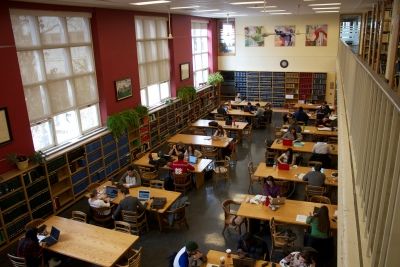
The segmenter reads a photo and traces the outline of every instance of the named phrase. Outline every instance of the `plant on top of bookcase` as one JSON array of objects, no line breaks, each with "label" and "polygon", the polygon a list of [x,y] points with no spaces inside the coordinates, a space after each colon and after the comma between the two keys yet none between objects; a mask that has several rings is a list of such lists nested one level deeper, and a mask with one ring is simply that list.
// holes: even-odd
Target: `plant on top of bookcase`
[{"label": "plant on top of bookcase", "polygon": [[139,118],[143,118],[148,115],[148,109],[147,107],[142,105],[138,105],[134,110],[135,110],[139,117]]},{"label": "plant on top of bookcase", "polygon": [[41,151],[35,151],[34,154],[29,157],[31,161],[37,164],[41,164],[45,163],[45,154]]},{"label": "plant on top of bookcase", "polygon": [[7,155],[6,154],[6,159],[12,163],[16,164],[16,165],[19,170],[24,170],[28,168],[28,165],[29,159],[27,156],[18,154],[16,153],[11,153]]},{"label": "plant on top of bookcase", "polygon": [[221,85],[224,80],[224,79],[220,72],[216,72],[209,74],[208,79],[208,84],[213,86],[217,88],[218,102],[219,104],[220,102],[220,89]]},{"label": "plant on top of bookcase", "polygon": [[179,97],[182,101],[187,102],[193,99],[195,99],[194,98],[196,94],[196,89],[192,86],[184,86],[180,88],[179,89],[177,93],[178,99]]},{"label": "plant on top of bookcase", "polygon": [[134,128],[139,126],[139,119],[140,119],[138,114],[135,110],[131,109],[129,109],[122,112],[115,114],[112,115],[107,118],[107,126],[116,140],[117,140],[126,133],[128,129],[133,127]]}]

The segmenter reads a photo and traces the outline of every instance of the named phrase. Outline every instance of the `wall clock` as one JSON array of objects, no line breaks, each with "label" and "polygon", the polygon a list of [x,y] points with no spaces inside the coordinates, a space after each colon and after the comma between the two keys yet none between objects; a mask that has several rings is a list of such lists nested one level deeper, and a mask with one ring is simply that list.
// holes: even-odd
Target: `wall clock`
[{"label": "wall clock", "polygon": [[282,60],[280,61],[280,65],[283,69],[284,68],[288,67],[289,64],[287,60]]}]

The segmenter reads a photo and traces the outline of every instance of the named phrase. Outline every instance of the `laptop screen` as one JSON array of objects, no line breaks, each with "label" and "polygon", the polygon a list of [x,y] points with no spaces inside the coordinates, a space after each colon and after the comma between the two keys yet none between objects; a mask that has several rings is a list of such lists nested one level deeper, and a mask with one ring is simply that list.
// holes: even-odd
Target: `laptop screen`
[{"label": "laptop screen", "polygon": [[106,192],[107,196],[111,196],[115,197],[118,193],[118,189],[116,187],[110,186],[106,186]]},{"label": "laptop screen", "polygon": [[50,236],[51,236],[56,240],[58,240],[60,235],[60,229],[59,231],[56,227],[52,226]]},{"label": "laptop screen", "polygon": [[150,198],[150,191],[146,190],[139,190],[138,195],[138,199],[141,200],[149,200]]},{"label": "laptop screen", "polygon": [[250,258],[242,258],[244,259],[238,258],[233,258],[233,266],[236,267],[254,267],[255,265],[255,260]]},{"label": "laptop screen", "polygon": [[189,163],[194,164],[196,164],[197,160],[197,157],[195,156],[190,155],[189,158]]}]

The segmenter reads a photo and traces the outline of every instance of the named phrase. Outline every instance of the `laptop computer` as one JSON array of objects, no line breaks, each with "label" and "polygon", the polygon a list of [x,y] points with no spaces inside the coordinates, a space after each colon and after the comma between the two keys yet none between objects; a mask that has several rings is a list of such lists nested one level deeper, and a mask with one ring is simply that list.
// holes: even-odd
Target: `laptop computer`
[{"label": "laptop computer", "polygon": [[139,190],[138,195],[138,200],[142,202],[143,201],[148,201],[150,198],[150,191],[148,190]]},{"label": "laptop computer", "polygon": [[195,164],[197,163],[197,157],[192,155],[190,155],[188,161],[190,162],[188,163]]},{"label": "laptop computer", "polygon": [[107,197],[111,198],[112,199],[116,198],[118,194],[118,188],[113,186],[106,186],[106,193]]},{"label": "laptop computer", "polygon": [[278,163],[278,170],[288,170],[290,169],[290,165],[286,163]]},{"label": "laptop computer", "polygon": [[256,262],[254,259],[250,258],[233,258],[233,266],[236,267],[254,267]]},{"label": "laptop computer", "polygon": [[272,198],[270,202],[270,204],[275,205],[281,205],[285,203],[286,199],[285,197],[280,197],[278,198]]},{"label": "laptop computer", "polygon": [[56,227],[52,226],[51,230],[50,235],[40,241],[46,243],[47,246],[51,246],[58,242],[58,241],[60,234],[60,229],[59,231]]}]

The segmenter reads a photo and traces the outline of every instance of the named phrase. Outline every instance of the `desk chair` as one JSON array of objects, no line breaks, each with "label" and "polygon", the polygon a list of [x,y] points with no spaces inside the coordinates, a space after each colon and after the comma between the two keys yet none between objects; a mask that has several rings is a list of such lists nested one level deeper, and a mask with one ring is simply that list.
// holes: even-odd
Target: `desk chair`
[{"label": "desk chair", "polygon": [[[152,170],[149,168],[143,167],[139,167],[140,176],[141,178],[141,182],[143,186],[150,186],[150,181],[158,178],[158,170]],[[137,171],[135,174],[136,175]],[[135,169],[134,171],[136,171]]]},{"label": "desk chair", "polygon": [[244,138],[248,138],[247,139],[250,143],[252,140],[252,126],[253,125],[249,124],[243,129],[242,133],[242,137]]},{"label": "desk chair", "polygon": [[155,188],[164,189],[164,181],[163,181],[156,179],[154,180],[150,180],[150,186],[151,188]]},{"label": "desk chair", "polygon": [[225,116],[221,114],[215,114],[214,117],[215,121],[216,120],[224,121],[225,120]]},{"label": "desk chair", "polygon": [[275,139],[279,139],[282,138],[283,134],[283,132],[282,132],[280,127],[275,127]]},{"label": "desk chair", "polygon": [[114,221],[114,230],[125,233],[131,234],[131,225],[129,223],[122,221]]},{"label": "desk chair", "polygon": [[222,233],[223,236],[225,231],[228,227],[234,228],[241,236],[241,228],[244,223],[247,229],[245,217],[244,219],[243,217],[237,215],[237,211],[239,208],[241,203],[238,202],[230,199],[228,199],[224,201],[223,200],[222,207],[224,211],[224,227]]},{"label": "desk chair", "polygon": [[229,175],[230,169],[230,157],[226,156],[225,155],[225,159],[216,161],[214,163],[213,171],[215,175],[214,176],[214,182],[216,183],[219,177],[220,178],[225,179],[225,181],[228,181],[230,178],[230,173]]},{"label": "desk chair", "polygon": [[25,225],[25,231],[29,230],[30,229],[36,228],[44,223],[44,220],[40,218],[36,219],[34,219]]},{"label": "desk chair", "polygon": [[249,161],[247,167],[248,171],[249,181],[248,193],[251,194],[253,193],[253,183],[257,181],[258,179],[254,174],[255,170],[254,165],[252,161]]},{"label": "desk chair", "polygon": [[186,192],[186,191],[190,190],[192,187],[191,173],[187,172],[189,173],[178,174],[174,173],[172,174],[174,183],[174,190],[178,192],[182,192],[184,195]]},{"label": "desk chair", "polygon": [[210,147],[201,146],[201,149],[202,157],[209,159],[211,159],[215,160],[218,156],[218,148]]},{"label": "desk chair", "polygon": [[291,185],[291,182],[289,181],[279,181],[275,180],[275,184],[280,187],[280,196],[285,197],[287,197],[293,193],[290,189]]},{"label": "desk chair", "polygon": [[125,259],[124,259],[116,264],[114,265],[117,267],[140,267],[141,265],[141,261],[142,247],[140,247],[139,250],[135,250],[131,248],[124,256]]},{"label": "desk chair", "polygon": [[[112,217],[112,207],[102,207],[98,208],[90,207],[92,216],[93,221],[94,219],[95,224],[98,224],[105,227],[110,226],[113,220]],[[110,210],[110,214],[106,214],[108,210]]]},{"label": "desk chair", "polygon": [[308,167],[315,167],[317,165],[322,166],[322,162],[320,161],[308,161]]},{"label": "desk chair", "polygon": [[145,210],[141,211],[134,212],[125,210],[122,210],[121,213],[123,222],[126,222],[130,224],[131,228],[131,232],[136,235],[140,235],[141,233],[148,232],[149,228],[147,220],[146,212]]},{"label": "desk chair", "polygon": [[318,186],[306,185],[305,189],[306,197],[307,201],[310,201],[311,197],[316,195],[319,196],[323,196],[325,192],[325,187],[321,186],[323,187]]},{"label": "desk chair", "polygon": [[282,251],[280,252],[284,253],[288,247],[292,247],[294,246],[294,242],[296,239],[295,235],[291,237],[284,233],[284,231],[278,231],[277,228],[278,224],[275,223],[274,217],[272,217],[270,221],[271,244],[270,259],[272,259],[273,252],[277,250]]},{"label": "desk chair", "polygon": [[26,262],[24,257],[19,257],[9,254],[7,254],[9,259],[14,267],[27,267]]},{"label": "desk chair", "polygon": [[324,196],[316,195],[312,195],[314,196],[311,196],[309,201],[312,202],[327,204],[331,204],[331,202],[329,198]]},{"label": "desk chair", "polygon": [[87,222],[87,217],[86,213],[79,211],[72,211],[72,215],[71,219],[77,221],[79,221],[85,223]]},{"label": "desk chair", "polygon": [[188,202],[183,202],[179,207],[171,209],[172,208],[169,209],[161,215],[161,222],[162,222],[164,226],[163,227],[173,228],[176,226],[180,227],[184,226],[188,229],[190,228],[186,219],[186,207],[189,206]]}]

